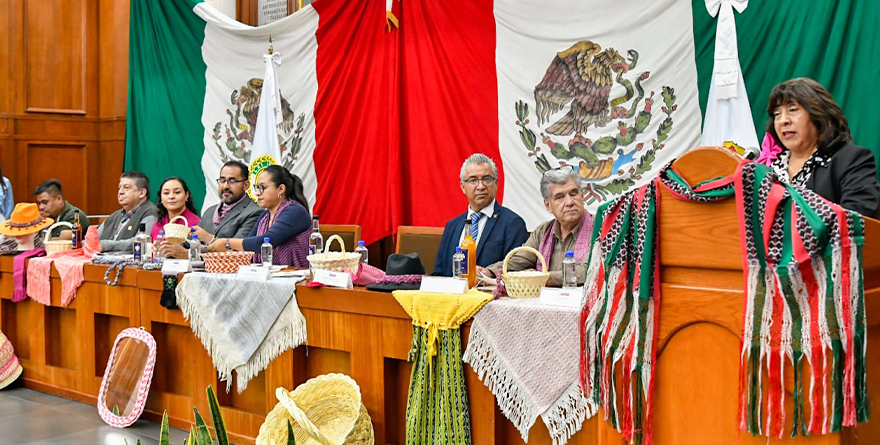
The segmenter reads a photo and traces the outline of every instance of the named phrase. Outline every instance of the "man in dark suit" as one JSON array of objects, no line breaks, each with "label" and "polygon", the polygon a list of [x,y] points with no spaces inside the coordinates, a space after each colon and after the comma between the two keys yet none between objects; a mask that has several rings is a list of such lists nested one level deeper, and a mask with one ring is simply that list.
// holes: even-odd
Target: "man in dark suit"
[{"label": "man in dark suit", "polygon": [[487,155],[476,153],[467,158],[463,164],[460,174],[460,186],[469,203],[468,210],[447,222],[437,255],[433,275],[452,276],[452,257],[455,252],[455,247],[459,246],[464,238],[465,220],[476,221],[472,234],[477,245],[476,254],[476,265],[484,267],[499,261],[512,249],[521,245],[527,240],[528,234],[524,220],[514,212],[501,206],[496,200],[498,171],[494,162]]},{"label": "man in dark suit", "polygon": [[[264,209],[260,208],[246,193],[249,186],[247,165],[239,161],[228,161],[222,166],[217,183],[221,203],[210,207],[205,210],[199,223],[195,228],[196,233],[206,246],[215,238],[244,238],[248,236],[251,230],[257,223]],[[163,243],[163,249],[161,253],[167,257],[188,258],[188,252],[183,246],[170,243]]]}]

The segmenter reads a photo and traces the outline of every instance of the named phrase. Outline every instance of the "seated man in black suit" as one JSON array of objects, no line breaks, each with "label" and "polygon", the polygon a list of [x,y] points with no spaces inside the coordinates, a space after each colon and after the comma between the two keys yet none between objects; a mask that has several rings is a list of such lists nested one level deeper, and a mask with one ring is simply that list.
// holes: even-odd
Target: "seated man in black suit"
[{"label": "seated man in black suit", "polygon": [[436,259],[433,275],[452,276],[452,256],[464,237],[465,220],[477,221],[474,240],[477,244],[476,257],[476,265],[484,267],[502,260],[509,251],[523,244],[529,238],[524,220],[514,212],[501,206],[496,200],[498,171],[494,162],[486,155],[477,153],[467,158],[463,164],[460,174],[460,186],[469,203],[467,211],[448,221],[445,227]]},{"label": "seated man in black suit", "polygon": [[[257,223],[264,209],[260,208],[246,193],[250,185],[248,178],[248,167],[240,161],[228,161],[222,167],[217,182],[219,195],[221,203],[207,208],[202,215],[200,222],[195,228],[196,233],[205,245],[210,244],[214,238],[246,238]],[[187,258],[189,253],[185,246],[169,243],[163,243],[160,251],[165,257]]]}]

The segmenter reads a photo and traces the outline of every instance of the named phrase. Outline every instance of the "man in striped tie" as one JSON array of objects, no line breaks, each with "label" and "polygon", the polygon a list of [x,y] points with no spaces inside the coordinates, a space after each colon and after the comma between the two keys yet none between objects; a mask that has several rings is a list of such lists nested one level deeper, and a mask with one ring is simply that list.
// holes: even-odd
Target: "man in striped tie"
[{"label": "man in striped tie", "polygon": [[521,245],[527,240],[528,236],[524,220],[514,212],[502,206],[495,199],[497,190],[498,170],[493,160],[485,155],[478,153],[470,156],[463,163],[460,174],[460,186],[469,203],[467,211],[459,215],[447,222],[437,255],[433,275],[452,276],[452,256],[455,252],[455,247],[460,246],[465,236],[465,220],[471,221],[471,234],[477,245],[476,265],[484,267],[501,260],[510,250]]}]

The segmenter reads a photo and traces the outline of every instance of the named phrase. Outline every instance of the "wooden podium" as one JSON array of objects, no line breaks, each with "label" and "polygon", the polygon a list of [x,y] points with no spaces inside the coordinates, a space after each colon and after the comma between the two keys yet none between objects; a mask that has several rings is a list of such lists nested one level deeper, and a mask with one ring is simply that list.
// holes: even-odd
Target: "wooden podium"
[{"label": "wooden podium", "polygon": [[[662,296],[655,382],[654,428],[656,445],[685,444],[767,444],[769,439],[740,430],[737,423],[740,338],[743,313],[744,284],[737,210],[733,199],[710,204],[681,201],[661,189],[659,195],[660,277]],[[880,423],[877,419],[880,397],[880,282],[880,221],[866,218],[863,260],[866,311],[868,330],[867,375],[872,419],[854,429],[846,428],[840,433],[819,436],[772,439],[768,443],[809,444],[866,444],[880,442]],[[713,147],[700,147],[681,157],[673,166],[692,186],[715,177],[730,175],[736,168],[740,159],[728,151]],[[599,443],[624,444],[619,434],[600,419]],[[786,387],[786,432],[791,430],[793,378],[788,368]]]}]

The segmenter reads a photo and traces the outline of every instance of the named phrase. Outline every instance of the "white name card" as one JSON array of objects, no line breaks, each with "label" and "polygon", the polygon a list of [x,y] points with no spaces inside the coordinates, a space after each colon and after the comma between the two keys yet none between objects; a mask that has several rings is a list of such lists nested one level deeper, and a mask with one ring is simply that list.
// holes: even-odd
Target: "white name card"
[{"label": "white name card", "polygon": [[577,309],[581,308],[581,304],[583,293],[583,287],[569,288],[559,288],[543,287],[539,299],[539,303],[543,305],[566,307]]},{"label": "white name card", "polygon": [[256,265],[240,265],[237,274],[238,277],[247,279],[263,281],[268,280],[270,272],[270,269],[262,266],[260,263]]},{"label": "white name card", "polygon": [[456,294],[464,294],[468,289],[468,280],[451,277],[427,276],[423,276],[420,286],[420,291],[425,292]]},{"label": "white name card", "polygon": [[186,259],[175,259],[167,258],[169,259],[164,259],[161,271],[163,275],[170,275],[191,272],[191,267],[190,260]]},{"label": "white name card", "polygon": [[352,289],[353,286],[351,276],[348,272],[338,272],[319,269],[313,269],[312,274],[312,281],[322,284],[326,286],[348,289]]}]

